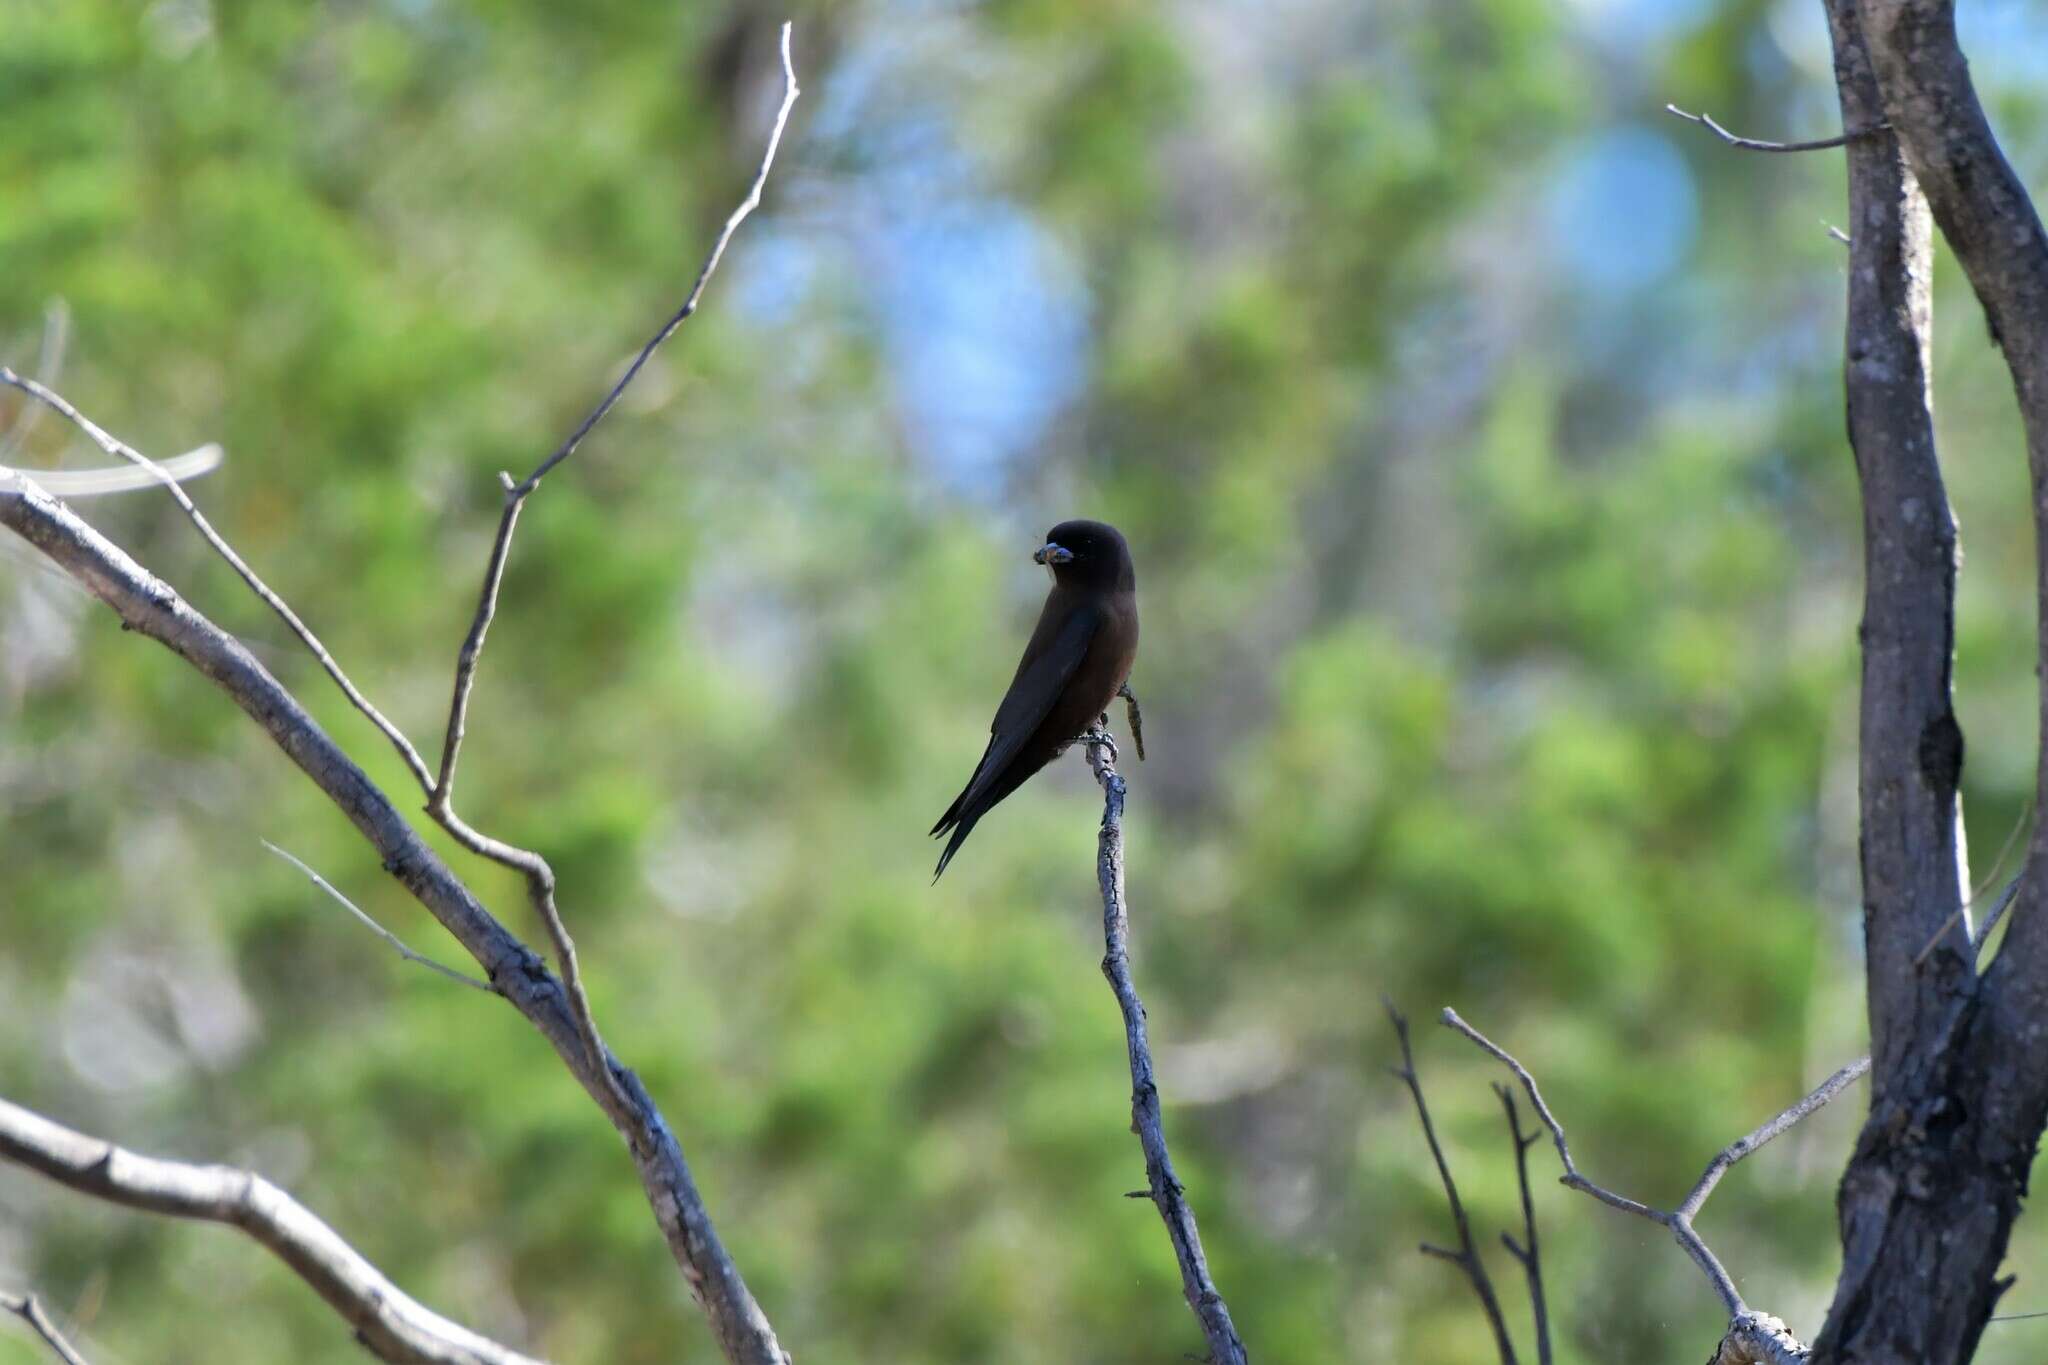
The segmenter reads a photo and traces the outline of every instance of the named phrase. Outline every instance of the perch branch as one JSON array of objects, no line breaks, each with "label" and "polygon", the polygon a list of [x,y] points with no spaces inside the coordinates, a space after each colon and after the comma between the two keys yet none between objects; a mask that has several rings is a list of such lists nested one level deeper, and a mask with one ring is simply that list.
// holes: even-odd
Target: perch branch
[{"label": "perch branch", "polygon": [[[220,1223],[237,1228],[267,1248],[346,1320],[364,1346],[382,1359],[404,1365],[538,1365],[534,1360],[441,1317],[409,1297],[329,1226],[280,1188],[251,1171],[216,1165],[198,1165],[143,1156],[68,1128],[0,1099],[0,1158],[21,1165],[73,1190],[134,1209],[173,1217]],[[54,1335],[30,1319],[66,1360],[77,1359]]]},{"label": "perch branch", "polygon": [[[1444,1008],[1439,1021],[1471,1041],[1508,1068],[1523,1087],[1544,1126],[1550,1131],[1565,1173],[1560,1182],[1613,1207],[1663,1225],[1702,1270],[1731,1318],[1730,1336],[1747,1323],[1752,1326],[1767,1320],[1747,1307],[1725,1269],[1693,1228],[1693,1221],[1726,1171],[1824,1106],[1870,1069],[1870,1058],[1860,1059],[1836,1072],[1809,1094],[1747,1135],[1728,1145],[1713,1157],[1683,1202],[1671,1212],[1656,1209],[1601,1187],[1582,1175],[1573,1159],[1563,1129],[1542,1096],[1534,1077],[1520,1062],[1457,1015],[1453,1009]],[[1742,1340],[1765,1341],[1765,1335],[1747,1332]],[[1760,1356],[1758,1360],[1797,1359],[1801,1356]]]},{"label": "perch branch", "polygon": [[32,1294],[14,1294],[0,1293],[0,1308],[21,1318],[27,1325],[65,1365],[88,1365],[86,1359],[70,1343],[50,1318],[37,1297]]},{"label": "perch branch", "polygon": [[[1382,1003],[1398,1038],[1402,1063],[1392,1072],[1404,1082],[1410,1092],[1458,1234],[1459,1244],[1457,1251],[1422,1242],[1419,1251],[1457,1267],[1466,1277],[1480,1302],[1493,1336],[1502,1365],[1517,1365],[1517,1358],[1497,1295],[1473,1239],[1468,1218],[1440,1144],[1414,1066],[1407,1019],[1384,997]],[[1509,1250],[1516,1251],[1513,1242],[1508,1240]]]},{"label": "perch branch", "polygon": [[1115,994],[1124,1021],[1132,1085],[1132,1130],[1138,1135],[1145,1158],[1149,1196],[1165,1223],[1181,1273],[1185,1296],[1209,1343],[1209,1365],[1246,1365],[1248,1357],[1225,1302],[1210,1275],[1191,1207],[1173,1169],[1163,1130],[1160,1101],[1147,1034],[1146,1014],[1131,977],[1128,948],[1129,928],[1121,824],[1126,792],[1124,781],[1114,766],[1114,749],[1104,735],[1086,736],[1086,758],[1106,797],[1098,840],[1097,875],[1102,898],[1105,951],[1100,967]]},{"label": "perch branch", "polygon": [[456,813],[453,803],[454,784],[478,662],[496,611],[512,539],[523,506],[548,472],[570,457],[595,426],[607,415],[653,354],[695,311],[735,231],[756,208],[799,91],[791,53],[792,26],[785,21],[779,35],[784,92],[763,155],[744,200],[731,212],[702,265],[684,303],[647,341],[621,377],[564,442],[515,485],[509,474],[500,473],[504,504],[472,622],[459,652],[438,777],[426,782],[429,814],[469,851],[517,871],[524,877],[530,902],[554,945],[571,1007],[587,1055],[613,1089],[617,1085],[602,1063],[606,1051],[583,983],[575,945],[556,903],[556,876],[543,856],[476,831]]}]

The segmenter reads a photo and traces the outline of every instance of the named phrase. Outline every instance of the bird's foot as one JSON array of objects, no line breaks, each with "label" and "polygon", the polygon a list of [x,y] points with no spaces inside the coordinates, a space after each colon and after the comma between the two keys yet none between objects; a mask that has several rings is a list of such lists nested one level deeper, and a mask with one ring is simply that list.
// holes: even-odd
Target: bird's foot
[{"label": "bird's foot", "polygon": [[1102,746],[1108,749],[1111,763],[1117,762],[1120,756],[1118,744],[1105,725],[1091,728],[1076,737],[1076,742],[1086,747]]},{"label": "bird's foot", "polygon": [[1139,701],[1129,684],[1126,680],[1119,688],[1117,695],[1126,700],[1127,716],[1132,733],[1137,756],[1140,762],[1144,761],[1145,755],[1142,726],[1142,718]]}]

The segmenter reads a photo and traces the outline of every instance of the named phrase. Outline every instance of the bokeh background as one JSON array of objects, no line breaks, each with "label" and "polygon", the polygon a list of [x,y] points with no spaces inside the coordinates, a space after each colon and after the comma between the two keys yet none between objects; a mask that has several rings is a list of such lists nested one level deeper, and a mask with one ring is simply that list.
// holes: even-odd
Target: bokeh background
[{"label": "bokeh background", "polygon": [[[553,858],[604,1027],[668,1109],[738,1260],[799,1361],[1173,1361],[1201,1348],[1142,1181],[1091,873],[1098,798],[1075,757],[1001,808],[936,888],[924,831],[966,777],[1044,585],[1026,554],[1052,521],[1096,514],[1128,531],[1140,564],[1150,761],[1132,770],[1131,891],[1170,1129],[1220,1281],[1257,1360],[1492,1360],[1467,1287],[1414,1246],[1452,1233],[1393,1061],[1383,991],[1417,1017],[1419,1062],[1484,1241],[1514,1219],[1512,1167],[1485,1060],[1428,1021],[1449,1002],[1533,1065],[1595,1178],[1672,1203],[1712,1152],[1862,1049],[1854,754],[1860,515],[1841,419],[1841,160],[1739,154],[1661,112],[1670,100],[1762,137],[1821,137],[1838,127],[1819,0],[1211,0],[1207,3],[861,1],[794,9],[804,90],[763,210],[741,231],[705,307],[526,513],[473,714],[463,793],[469,818]],[[498,505],[495,471],[527,468],[569,430],[679,295],[755,164],[777,92],[774,9],[698,4],[400,0],[0,0],[0,346],[31,366],[53,309],[70,318],[63,391],[151,453],[226,445],[198,500],[423,748],[432,748]],[[218,693],[20,552],[0,552],[0,1094],[147,1151],[252,1164],[290,1187],[429,1305],[564,1362],[714,1358],[613,1134],[514,1012],[401,962],[258,843],[292,849],[422,951],[457,955],[339,817]],[[0,1283],[42,1291],[100,1362],[358,1360],[339,1321],[255,1247],[228,1233],[115,1212],[0,1170]],[[1938,276],[1938,418],[1967,551],[1957,673],[1976,876],[2023,817],[2036,754],[2028,494],[2004,372],[1948,258]],[[1539,1149],[1537,1205],[1565,1360],[1697,1360],[1722,1320],[1699,1274],[1658,1231],[1559,1190]],[[1702,1225],[1755,1303],[1817,1329],[1837,1262],[1831,1195],[1864,1100],[1860,1091],[1732,1175]],[[158,495],[79,507],[258,651],[395,794],[406,778],[383,744]],[[2048,20],[2024,0],[1970,0],[1964,39],[2022,177],[2048,173]],[[2026,1222],[2006,1311],[2048,1309],[2048,1230]],[[2048,1359],[2048,1321],[1991,1325],[1982,1360]],[[102,462],[58,422],[39,424],[18,463]],[[503,917],[537,939],[509,876],[456,859]],[[27,1339],[0,1335],[0,1361],[42,1359]],[[1519,1279],[1494,1264],[1526,1344]]]}]

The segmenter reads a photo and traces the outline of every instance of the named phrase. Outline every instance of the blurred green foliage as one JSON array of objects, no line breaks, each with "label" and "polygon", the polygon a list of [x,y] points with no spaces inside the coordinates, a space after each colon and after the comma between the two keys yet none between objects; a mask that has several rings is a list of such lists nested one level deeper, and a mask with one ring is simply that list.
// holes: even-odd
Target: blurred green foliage
[{"label": "blurred green foliage", "polygon": [[[1448,1236],[1442,1198],[1390,1062],[1383,991],[1418,1018],[1418,1062],[1484,1242],[1516,1218],[1512,1166],[1486,1060],[1428,1023],[1449,1002],[1536,1068],[1589,1173],[1652,1202],[1676,1200],[1708,1156],[1861,1048],[1854,784],[1858,508],[1839,415],[1841,170],[1832,158],[1744,158],[1656,113],[1667,99],[1764,136],[1816,136],[1835,120],[1818,5],[1442,0],[1159,7],[1046,0],[963,6],[849,0],[796,13],[805,96],[768,193],[698,315],[525,514],[472,718],[461,799],[472,822],[548,853],[608,1036],[666,1106],[740,1265],[800,1361],[1163,1361],[1200,1349],[1127,1127],[1123,1043],[1097,961],[1093,787],[1070,761],[1004,806],[935,889],[923,830],[964,778],[1034,607],[1031,537],[1070,513],[1118,521],[1138,550],[1152,762],[1131,770],[1135,934],[1175,1145],[1218,1277],[1256,1359],[1490,1361],[1491,1344],[1462,1283],[1412,1247]],[[220,439],[231,457],[198,499],[423,749],[432,749],[499,499],[494,477],[552,449],[676,298],[750,172],[776,91],[772,12],[707,5],[0,0],[0,338],[25,366],[52,300],[73,317],[67,395],[152,453]],[[28,561],[0,561],[0,1094],[147,1151],[253,1164],[286,1184],[426,1303],[561,1361],[710,1360],[714,1354],[609,1129],[516,1015],[398,961],[257,842],[291,848],[422,951],[454,953],[336,814],[217,692]],[[103,1360],[356,1360],[344,1327],[287,1274],[233,1235],[120,1214],[0,1171],[0,1282],[39,1289]],[[2019,817],[2033,768],[2032,574],[2023,469],[2002,370],[1944,260],[1938,409],[1967,548],[1958,678],[1978,874]],[[1565,1360],[1697,1359],[1721,1316],[1695,1271],[1657,1232],[1553,1188],[1539,1149],[1537,1204]],[[1813,1331],[1833,1277],[1832,1198],[1861,1095],[1742,1167],[1702,1223],[1752,1300]],[[164,501],[137,495],[80,509],[246,640],[396,795],[404,770]],[[1994,5],[1980,66],[2023,174],[2048,168],[2033,21]],[[2011,1307],[2041,1308],[2042,1229],[2022,1224]],[[2039,1361],[2042,1324],[1995,1324],[1983,1360]],[[457,859],[498,913],[535,938],[509,877]],[[49,420],[23,462],[91,461]]]}]

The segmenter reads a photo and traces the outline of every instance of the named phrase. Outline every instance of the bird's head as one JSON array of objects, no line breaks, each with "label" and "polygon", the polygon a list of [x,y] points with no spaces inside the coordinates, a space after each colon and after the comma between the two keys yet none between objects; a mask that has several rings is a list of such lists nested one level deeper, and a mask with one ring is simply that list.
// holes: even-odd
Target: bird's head
[{"label": "bird's head", "polygon": [[1135,573],[1129,548],[1122,534],[1104,522],[1074,519],[1055,526],[1032,557],[1035,562],[1048,566],[1057,582],[1078,586],[1131,589],[1135,587]]}]

